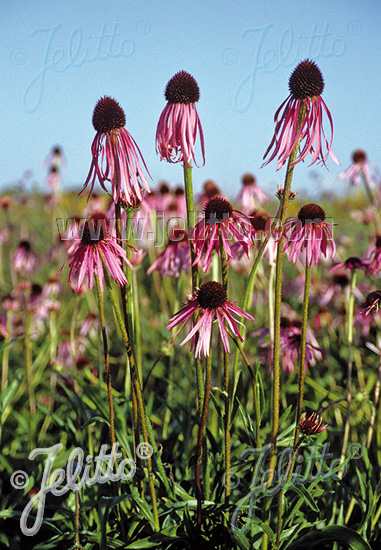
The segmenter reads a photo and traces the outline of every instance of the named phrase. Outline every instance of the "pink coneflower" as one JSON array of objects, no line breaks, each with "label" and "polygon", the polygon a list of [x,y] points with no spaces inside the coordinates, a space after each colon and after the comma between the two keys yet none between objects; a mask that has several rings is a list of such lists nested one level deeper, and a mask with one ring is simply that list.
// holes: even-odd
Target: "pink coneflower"
[{"label": "pink coneflower", "polygon": [[93,340],[99,337],[99,320],[98,316],[90,312],[89,312],[86,317],[81,326],[80,331],[80,336],[86,336]]},{"label": "pink coneflower", "polygon": [[323,420],[321,416],[314,412],[306,419],[306,413],[303,413],[299,426],[301,431],[304,435],[310,436],[315,435],[324,431],[328,428],[328,424],[321,426]]},{"label": "pink coneflower", "polygon": [[[335,271],[343,268],[347,269],[351,272],[355,270],[356,269],[360,269],[364,271],[364,272],[368,272],[369,266],[368,262],[366,262],[357,257],[350,257],[344,262],[342,262],[334,265],[330,270],[331,271]],[[381,241],[381,235],[380,237],[380,243]]]},{"label": "pink coneflower", "polygon": [[78,355],[83,355],[87,347],[89,347],[89,342],[84,336],[80,335],[75,335],[73,339],[69,329],[63,329],[61,332],[62,339],[58,345],[56,358],[54,361],[55,365],[59,364],[59,365],[73,369],[77,359]]},{"label": "pink coneflower", "polygon": [[202,353],[205,357],[209,355],[213,321],[217,319],[219,329],[225,351],[230,353],[230,349],[226,324],[233,335],[237,337],[242,342],[244,341],[236,323],[238,322],[233,316],[243,317],[251,321],[255,320],[252,316],[238,307],[233,303],[227,301],[227,294],[222,284],[212,281],[201,285],[183,308],[171,318],[166,328],[169,330],[180,324],[180,328],[175,332],[174,338],[188,322],[190,322],[193,315],[197,314],[193,328],[181,343],[181,346],[192,339],[192,350],[193,348],[195,335],[198,331],[199,335],[195,351],[195,356],[199,357]]},{"label": "pink coneflower", "polygon": [[59,276],[66,264],[70,262],[70,269],[68,281],[74,283],[73,290],[78,291],[84,281],[86,274],[88,277],[89,288],[92,289],[94,282],[94,275],[98,276],[102,293],[104,286],[104,273],[103,260],[107,270],[118,285],[122,286],[128,283],[122,268],[122,260],[134,271],[134,268],[127,258],[126,251],[120,246],[110,230],[107,216],[102,213],[95,213],[89,220],[84,223],[80,242],[59,271]]},{"label": "pink coneflower", "polygon": [[[298,319],[294,319],[287,317],[282,317],[280,324],[280,352],[282,356],[282,366],[284,371],[290,373],[297,368],[298,357],[301,339],[301,321]],[[308,364],[312,366],[323,359],[322,351],[319,347],[315,335],[309,326],[306,330],[305,371]],[[259,347],[265,350],[267,355],[268,363],[271,364],[273,356],[273,341],[265,341],[271,332],[267,327],[253,332],[252,336],[260,336],[259,341]]]},{"label": "pink coneflower", "polygon": [[56,166],[52,166],[46,179],[46,185],[50,187],[54,192],[58,192],[61,186],[61,177],[58,169]]},{"label": "pink coneflower", "polygon": [[90,183],[89,198],[93,190],[97,178],[102,188],[106,191],[105,181],[111,182],[112,197],[115,202],[119,201],[122,190],[128,198],[135,192],[141,200],[143,187],[149,192],[149,186],[140,162],[141,161],[148,175],[152,179],[138,146],[135,141],[125,127],[126,119],[123,109],[115,99],[105,96],[98,101],[94,109],[92,121],[96,134],[92,144],[92,161],[89,173],[81,192],[81,197],[85,192],[87,187]]},{"label": "pink coneflower", "polygon": [[162,252],[154,263],[150,267],[147,272],[149,276],[154,270],[158,270],[161,277],[180,277],[181,272],[188,273],[191,265],[190,247],[187,233],[183,228],[176,227],[171,230],[169,237],[169,243],[164,252]]},{"label": "pink coneflower", "polygon": [[372,313],[373,314],[377,312],[381,309],[381,292],[379,289],[368,294],[364,303],[359,310],[360,314],[366,316]]},{"label": "pink coneflower", "polygon": [[288,256],[288,260],[296,264],[302,251],[306,250],[306,261],[310,267],[313,262],[317,264],[322,254],[326,257],[327,255],[328,243],[330,243],[331,249],[331,258],[333,258],[336,252],[336,248],[331,229],[329,224],[325,221],[325,212],[319,205],[313,204],[307,204],[300,209],[297,218],[285,222],[283,235],[286,237],[285,250],[291,247]]},{"label": "pink coneflower", "polygon": [[378,274],[381,269],[381,235],[377,234],[375,238],[375,243],[373,248],[370,253],[370,257],[368,267],[369,272],[374,276]]},{"label": "pink coneflower", "polygon": [[4,195],[0,197],[0,205],[6,212],[12,203],[12,198],[8,195]]},{"label": "pink coneflower", "polygon": [[50,153],[46,158],[43,164],[44,167],[48,167],[50,170],[53,166],[54,168],[58,169],[62,166],[66,166],[67,162],[66,158],[62,149],[60,146],[56,145],[52,149]]},{"label": "pink coneflower", "polygon": [[374,207],[375,206],[371,205],[359,210],[355,210],[350,213],[351,218],[365,225],[370,225],[374,223],[375,216],[374,215]]},{"label": "pink coneflower", "polygon": [[[261,166],[265,166],[278,156],[277,170],[279,170],[288,159],[300,139],[299,153],[294,162],[295,164],[303,160],[310,152],[312,156],[311,166],[318,160],[324,164],[329,156],[339,165],[341,165],[331,149],[333,137],[333,123],[331,114],[321,96],[324,88],[324,81],[321,71],[313,61],[307,59],[299,63],[289,78],[289,85],[290,95],[281,105],[274,115],[275,132],[271,142],[263,158],[265,159],[272,149],[271,157]],[[328,117],[331,130],[331,138],[328,143],[323,127],[323,108]],[[298,114],[302,102],[305,107],[304,118],[298,130]],[[325,143],[327,151],[323,156],[323,143]]]},{"label": "pink coneflower", "polygon": [[208,270],[211,262],[212,252],[215,249],[220,256],[219,234],[221,234],[222,241],[228,262],[233,256],[233,252],[229,242],[229,237],[236,241],[247,255],[252,244],[250,236],[252,231],[250,219],[246,215],[234,209],[228,200],[218,197],[207,202],[203,211],[204,217],[196,225],[191,234],[196,254],[194,265],[198,263],[202,260],[204,273]]},{"label": "pink coneflower", "polygon": [[199,131],[203,163],[205,164],[204,138],[200,120],[196,108],[195,103],[199,100],[200,94],[198,84],[192,76],[185,71],[180,71],[173,76],[166,86],[165,97],[168,102],[161,115],[158,124],[156,134],[156,149],[162,161],[164,159],[172,163],[183,162],[184,166],[189,166],[192,158],[197,167],[195,157],[195,147],[197,135]]},{"label": "pink coneflower", "polygon": [[347,180],[351,186],[358,186],[361,182],[363,176],[370,187],[376,187],[376,177],[372,175],[371,165],[367,159],[367,155],[364,151],[359,149],[353,152],[352,157],[353,164],[347,168],[344,172],[340,173],[338,177],[340,179]]},{"label": "pink coneflower", "polygon": [[[280,350],[282,354],[282,363],[284,371],[291,373],[296,367],[300,350],[301,338],[301,328],[295,326],[293,333],[290,329],[288,336],[281,343]],[[314,366],[318,361],[322,361],[323,357],[321,348],[319,348],[318,343],[310,328],[307,327],[306,335],[305,358],[304,367],[306,371],[308,365]]]},{"label": "pink coneflower", "polygon": [[[349,288],[350,280],[348,276],[345,271],[341,271],[333,274],[332,278],[329,284],[326,285],[322,284],[321,295],[319,301],[320,306],[325,306],[333,300],[333,304],[334,308],[338,310],[342,305],[343,297],[344,293],[348,298],[349,292]],[[356,286],[355,286],[354,292],[356,297],[362,296]]]},{"label": "pink coneflower", "polygon": [[36,255],[33,250],[29,241],[23,240],[19,244],[13,256],[12,262],[14,268],[16,272],[21,272],[27,276],[29,276],[38,266],[38,260]]},{"label": "pink coneflower", "polygon": [[226,198],[220,189],[213,180],[206,180],[203,185],[203,191],[195,196],[195,202],[201,210],[205,207],[206,203],[211,199],[217,197]]},{"label": "pink coneflower", "polygon": [[268,195],[262,190],[256,182],[256,178],[251,174],[247,173],[242,178],[242,186],[239,193],[237,197],[237,203],[242,211],[247,214],[253,210],[256,206],[261,204],[269,199]]}]

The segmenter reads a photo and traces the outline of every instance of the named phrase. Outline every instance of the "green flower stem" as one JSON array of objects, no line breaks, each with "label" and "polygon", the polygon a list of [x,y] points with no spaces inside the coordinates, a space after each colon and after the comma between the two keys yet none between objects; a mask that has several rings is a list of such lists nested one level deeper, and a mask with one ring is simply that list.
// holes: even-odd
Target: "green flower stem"
[{"label": "green flower stem", "polygon": [[[274,474],[276,458],[276,447],[279,424],[280,364],[280,331],[281,309],[282,287],[282,274],[283,246],[284,238],[282,234],[278,241],[278,245],[276,261],[275,301],[274,328],[273,362],[272,366],[273,376],[272,403],[272,416],[271,445],[269,460],[269,467],[268,486],[271,486]],[[294,167],[294,163],[299,147],[300,137],[289,158],[286,172],[285,181],[279,217],[281,231],[286,219]],[[303,102],[300,105],[298,115],[297,130],[300,128],[305,117],[305,106]],[[265,523],[268,523],[268,519],[271,497],[267,497],[265,505],[264,516]],[[266,550],[268,545],[268,537],[264,533],[262,546],[262,550]]]},{"label": "green flower stem", "polygon": [[[135,360],[133,356],[128,334],[124,324],[121,312],[107,271],[105,269],[105,280],[108,291],[117,319],[124,340],[130,368],[131,376],[131,381],[135,388],[143,436],[144,442],[148,444],[148,434],[145,407],[139,381],[136,370]],[[151,457],[147,455],[147,463],[148,479],[150,488],[155,526],[158,531],[160,528],[155,490],[154,485],[152,465]]]},{"label": "green flower stem", "polygon": [[4,287],[4,283],[3,266],[3,247],[1,242],[0,244],[0,286],[3,287]]},{"label": "green flower stem", "polygon": [[224,352],[224,386],[225,406],[224,423],[225,441],[224,445],[225,451],[225,502],[228,502],[230,493],[230,402],[229,379],[229,353]]},{"label": "green flower stem", "polygon": [[[131,355],[136,358],[134,342],[133,315],[132,309],[131,282],[132,271],[129,267],[122,264],[122,269],[126,276],[128,283],[120,288],[124,321],[124,326],[128,335],[131,348]],[[131,383],[132,409],[133,413],[134,435],[134,440],[135,450],[140,440],[140,426],[137,402],[135,385]],[[119,203],[115,203],[116,231],[116,235],[117,239],[121,240],[121,208]],[[126,213],[126,236],[129,241],[130,237],[133,215],[133,210]],[[128,372],[126,369],[125,388],[125,394],[127,398],[128,378]],[[128,259],[130,259],[130,248],[126,246],[126,254]],[[140,479],[140,492],[143,496],[143,481]],[[138,466],[140,466],[140,457],[134,456]],[[140,380],[142,380],[142,372],[140,372]]]},{"label": "green flower stem", "polygon": [[274,340],[274,281],[276,270],[276,266],[271,264],[270,270],[270,274],[268,284],[268,293],[269,315],[270,338],[270,342]]},{"label": "green flower stem", "polygon": [[[228,502],[230,493],[230,403],[229,380],[229,354],[225,350],[224,355],[224,392],[225,402],[224,425],[224,438],[225,460],[225,501]],[[220,227],[219,230],[219,242],[220,256],[221,274],[222,284],[226,292],[228,291],[228,266],[226,253],[223,242]]]},{"label": "green flower stem", "polygon": [[[348,352],[347,375],[347,390],[346,394],[347,408],[342,447],[340,459],[342,463],[345,459],[346,451],[349,438],[350,424],[350,411],[352,396],[351,390],[352,378],[353,354],[353,335],[354,313],[354,291],[356,286],[357,276],[356,268],[351,273],[350,290],[347,309],[347,342]],[[338,471],[338,477],[342,476],[342,471]]]},{"label": "green flower stem", "polygon": [[[188,236],[196,224],[196,214],[194,206],[192,176],[192,167],[183,165],[184,180],[187,214],[187,224]],[[196,359],[196,373],[197,381],[198,403],[198,408],[200,416],[203,406],[203,398],[204,392],[202,376],[202,367],[200,359]],[[192,293],[193,295],[199,284],[198,269],[198,265],[193,265],[196,256],[192,241],[190,238],[190,245],[192,269]],[[197,334],[196,339],[197,341]]]},{"label": "green flower stem", "polygon": [[[365,189],[369,202],[371,206],[374,206],[374,201],[375,199],[373,194],[371,190],[367,179],[362,166],[360,164],[360,170]],[[381,233],[381,222],[378,210],[375,207],[374,212],[376,229],[377,233]]]},{"label": "green flower stem", "polygon": [[74,490],[75,498],[75,547],[76,547],[80,548],[79,529],[79,501],[78,490]]},{"label": "green flower stem", "polygon": [[[9,359],[10,349],[10,345],[6,345],[3,350],[2,361],[2,372],[1,391],[2,393],[8,381]],[[5,339],[4,344],[7,344],[11,339],[13,320],[13,312],[10,310],[8,310],[6,315],[7,319],[6,323],[7,329],[7,338]]]},{"label": "green flower stem", "polygon": [[138,275],[136,270],[131,273],[132,281],[132,290],[133,304],[135,323],[135,337],[136,357],[137,367],[139,375],[139,379],[143,381],[142,355],[141,327],[140,314],[139,294],[138,289]]},{"label": "green flower stem", "polygon": [[257,449],[261,448],[260,427],[260,412],[258,394],[258,378],[257,374],[254,374],[249,361],[242,347],[242,345],[236,337],[229,332],[229,334],[234,342],[242,358],[248,369],[252,383],[253,391],[253,396],[256,425],[256,447]]},{"label": "green flower stem", "polygon": [[303,437],[294,445],[292,453],[288,461],[286,469],[281,481],[281,486],[280,491],[278,497],[278,519],[276,540],[275,549],[276,550],[279,548],[281,532],[282,530],[282,511],[283,497],[285,493],[285,486],[288,479],[292,473],[292,465],[294,464],[297,452],[305,437]]},{"label": "green flower stem", "polygon": [[379,367],[378,367],[376,383],[374,391],[374,395],[372,411],[369,425],[367,434],[366,447],[368,450],[371,444],[376,417],[377,407],[380,395],[381,373],[381,356],[380,358]]},{"label": "green flower stem", "polygon": [[226,252],[224,246],[222,239],[221,232],[220,230],[219,232],[219,244],[221,260],[220,262],[221,268],[221,281],[226,292],[228,291],[228,268]]},{"label": "green flower stem", "polygon": [[[126,275],[128,282],[126,288],[127,323],[128,333],[130,338],[132,351],[135,358],[137,358],[135,340],[136,318],[135,321],[135,328],[133,322],[134,318],[133,313],[133,282],[132,284],[133,276],[131,268],[127,265],[124,265],[124,271]],[[134,211],[126,211],[126,236],[128,244],[130,244],[131,230]],[[126,245],[126,254],[129,261],[131,257],[131,249]],[[142,376],[140,373],[140,381],[142,380]]]},{"label": "green flower stem", "polygon": [[30,336],[31,324],[31,318],[28,312],[26,314],[25,329],[25,357],[26,369],[29,400],[30,411],[32,416],[36,413],[36,403],[33,384],[33,366],[32,349],[32,345]]},{"label": "green flower stem", "polygon": [[[132,353],[127,332],[124,325],[121,313],[110,279],[108,272],[105,269],[105,281],[114,310],[116,318],[118,323],[124,340],[130,368],[132,384],[135,387],[137,403],[143,432],[144,441],[148,442],[147,431],[151,443],[160,473],[163,479],[163,482],[169,497],[173,499],[173,492],[170,488],[168,482],[161,459],[160,454],[158,452],[156,443],[150,422],[146,422],[146,411],[140,384],[139,380],[137,376],[135,360]],[[152,464],[149,456],[147,459],[147,466],[149,474],[152,479]],[[156,498],[152,498],[153,502],[156,507]]]},{"label": "green flower stem", "polygon": [[[192,167],[183,165],[185,193],[186,198],[187,218],[187,223],[188,235],[192,231],[196,223],[196,213],[194,207],[193,191],[192,176]],[[197,264],[193,265],[196,256],[194,248],[190,240],[191,255],[192,269],[192,291],[193,293],[198,286],[198,268]]]},{"label": "green flower stem", "polygon": [[296,416],[296,421],[294,437],[294,447],[296,447],[299,439],[299,426],[301,418],[303,403],[304,382],[305,372],[306,341],[306,337],[308,316],[309,299],[311,275],[311,266],[308,265],[306,257],[304,294],[303,303],[302,316],[301,339],[298,357],[298,398]]},{"label": "green flower stem", "polygon": [[199,529],[201,528],[202,516],[201,517],[203,495],[201,483],[201,477],[200,473],[201,465],[201,457],[203,445],[203,439],[206,422],[210,392],[211,378],[212,356],[212,346],[211,346],[209,355],[207,358],[205,382],[205,393],[203,403],[201,417],[198,434],[196,454],[196,464],[195,471],[196,487],[197,509],[197,524]]},{"label": "green flower stem", "polygon": [[[251,301],[254,289],[254,286],[258,269],[265,249],[278,223],[281,208],[279,207],[276,215],[271,226],[270,230],[265,237],[259,250],[254,261],[249,277],[246,289],[243,303],[242,308],[245,311],[247,311],[250,304],[248,303]],[[236,378],[236,374],[238,365],[239,352],[236,352],[233,367],[234,379]],[[244,329],[241,324],[239,328],[241,335]],[[243,323],[244,321],[244,317],[241,317],[240,322]],[[242,350],[244,347],[244,343],[242,343]]]},{"label": "green flower stem", "polygon": [[[120,287],[120,290],[122,302],[122,307],[124,319],[124,324],[129,336],[132,352],[135,358],[133,322],[131,298],[130,271],[131,271],[129,267],[122,264],[122,269],[126,276],[129,283]],[[117,240],[121,241],[121,208],[119,203],[115,203],[116,231],[116,236]],[[129,235],[132,221],[132,214],[131,218],[127,212],[126,217],[126,235]],[[130,256],[130,249],[126,246],[126,252],[128,259]]]},{"label": "green flower stem", "polygon": [[102,294],[98,275],[95,275],[96,287],[98,304],[103,346],[103,351],[105,367],[106,380],[109,410],[110,435],[111,439],[112,449],[114,464],[114,474],[117,470],[116,443],[114,423],[114,413],[112,391],[111,377],[110,372],[109,357],[107,333],[106,331],[105,324],[104,308]]}]

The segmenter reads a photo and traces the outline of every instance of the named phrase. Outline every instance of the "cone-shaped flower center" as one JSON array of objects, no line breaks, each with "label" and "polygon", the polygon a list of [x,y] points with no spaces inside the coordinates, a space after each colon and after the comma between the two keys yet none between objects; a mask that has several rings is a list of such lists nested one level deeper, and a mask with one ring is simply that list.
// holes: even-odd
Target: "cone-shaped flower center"
[{"label": "cone-shaped flower center", "polygon": [[169,237],[169,242],[172,243],[177,243],[185,241],[188,241],[188,236],[187,231],[180,227],[173,227],[171,230]]},{"label": "cone-shaped flower center", "polygon": [[207,180],[204,184],[204,193],[208,198],[212,198],[221,193],[219,189],[212,180]]},{"label": "cone-shaped flower center", "polygon": [[322,422],[322,417],[316,413],[312,413],[307,419],[305,414],[305,412],[300,423],[300,429],[302,433],[308,436],[316,434],[327,429],[327,425],[320,427]]},{"label": "cone-shaped flower center", "polygon": [[110,97],[106,96],[98,100],[98,101],[94,109],[93,114],[92,121],[94,129],[99,133],[107,133],[111,131],[125,126],[126,120],[125,114],[122,108],[116,100]]},{"label": "cone-shaped flower center", "polygon": [[321,222],[325,220],[325,212],[320,206],[316,204],[311,203],[303,206],[300,210],[298,214],[298,218],[304,226],[306,222]]},{"label": "cone-shaped flower center", "polygon": [[42,285],[36,284],[38,283],[34,283],[32,284],[31,293],[31,297],[35,298],[41,295],[43,290],[41,286]]},{"label": "cone-shaped flower center", "polygon": [[93,213],[90,220],[86,221],[84,225],[82,234],[81,241],[84,245],[93,245],[105,239],[107,235],[108,227],[108,218],[103,212]]},{"label": "cone-shaped flower center", "polygon": [[204,210],[205,214],[205,219],[207,223],[218,223],[225,220],[231,216],[233,212],[233,208],[229,201],[220,197],[215,198],[211,199],[206,203]]},{"label": "cone-shaped flower center", "polygon": [[160,185],[159,192],[161,195],[165,195],[169,193],[171,191],[166,183],[164,183]]},{"label": "cone-shaped flower center", "polygon": [[357,150],[353,152],[352,157],[353,162],[357,164],[357,163],[361,163],[366,161],[366,153],[362,150]]},{"label": "cone-shaped flower center", "polygon": [[280,324],[281,328],[289,328],[294,325],[293,324],[291,320],[289,318],[285,317],[281,317]]},{"label": "cone-shaped flower center", "polygon": [[377,233],[375,241],[376,240],[375,244],[376,248],[381,248],[381,235]]},{"label": "cone-shaped flower center", "polygon": [[180,196],[184,196],[185,192],[183,187],[177,186],[174,192],[174,193],[176,197]]},{"label": "cone-shaped flower center", "polygon": [[301,100],[318,96],[320,96],[324,88],[324,82],[322,74],[317,65],[312,61],[307,59],[301,62],[294,70],[289,79],[289,89],[294,98]]},{"label": "cone-shaped flower center", "polygon": [[250,218],[252,225],[256,231],[261,232],[259,231],[264,231],[268,228],[268,224],[269,216],[264,212],[258,212],[254,211],[254,213],[252,213]]},{"label": "cone-shaped flower center", "polygon": [[[364,265],[360,258],[356,257],[350,257],[344,262],[346,267],[350,269],[358,268]],[[381,235],[380,237],[380,247],[381,245]]]},{"label": "cone-shaped flower center", "polygon": [[167,84],[165,92],[165,97],[168,102],[172,104],[177,103],[189,104],[197,102],[199,100],[200,94],[198,85],[195,79],[186,71],[180,71],[173,76]]},{"label": "cone-shaped flower center", "polygon": [[29,242],[25,240],[24,240],[19,243],[19,248],[21,248],[27,252],[29,252],[31,250],[31,246]]},{"label": "cone-shaped flower center", "polygon": [[244,186],[251,185],[255,184],[256,180],[254,176],[251,174],[245,174],[242,178],[242,183]]},{"label": "cone-shaped flower center", "polygon": [[216,309],[224,304],[227,300],[227,294],[222,284],[214,281],[210,281],[201,285],[201,286],[197,292],[197,299],[199,304],[201,308],[206,309]]},{"label": "cone-shaped flower center", "polygon": [[335,285],[339,285],[340,287],[345,288],[349,283],[349,279],[345,273],[338,273],[340,274],[335,274],[333,277],[333,281]]},{"label": "cone-shaped flower center", "polygon": [[381,299],[381,291],[377,290],[372,292],[367,296],[365,303],[366,308],[370,307],[377,306]]}]

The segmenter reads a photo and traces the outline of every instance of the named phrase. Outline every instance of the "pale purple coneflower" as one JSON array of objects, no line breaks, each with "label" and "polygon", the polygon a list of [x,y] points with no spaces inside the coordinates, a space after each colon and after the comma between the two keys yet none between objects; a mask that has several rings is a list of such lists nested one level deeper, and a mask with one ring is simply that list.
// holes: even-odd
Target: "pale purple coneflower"
[{"label": "pale purple coneflower", "polygon": [[72,283],[73,289],[77,292],[82,285],[87,274],[89,288],[92,289],[94,282],[94,276],[98,276],[101,289],[103,293],[104,285],[104,266],[111,276],[120,287],[128,283],[122,268],[123,260],[133,271],[134,268],[128,259],[125,251],[122,246],[118,244],[117,240],[111,231],[108,225],[108,219],[106,215],[102,213],[95,213],[91,218],[84,223],[80,242],[59,271],[59,276],[66,264],[70,263],[70,269],[68,281]]},{"label": "pale purple coneflower", "polygon": [[31,246],[30,242],[26,240],[21,240],[13,256],[12,261],[13,266],[16,272],[22,273],[27,276],[31,275],[31,273],[37,269],[39,264],[37,257]]},{"label": "pale purple coneflower", "polygon": [[250,219],[244,214],[233,208],[229,201],[220,197],[216,197],[208,201],[204,208],[203,217],[196,225],[191,234],[196,255],[194,265],[202,262],[203,266],[202,269],[204,273],[209,269],[213,250],[221,255],[219,238],[221,238],[228,263],[233,256],[235,251],[231,246],[229,240],[232,239],[248,254],[249,249],[253,247],[250,236],[252,231],[252,227]]},{"label": "pale purple coneflower", "polygon": [[253,175],[248,173],[242,177],[242,186],[237,197],[237,203],[242,211],[246,214],[250,212],[259,205],[269,200],[268,196],[261,188],[257,183],[256,179]]},{"label": "pale purple coneflower", "polygon": [[61,146],[56,145],[52,149],[48,156],[46,158],[43,164],[43,167],[51,169],[54,166],[57,170],[62,166],[67,166],[67,160]]},{"label": "pale purple coneflower", "polygon": [[[280,352],[282,356],[282,366],[284,371],[290,373],[297,368],[298,357],[301,339],[301,321],[298,319],[293,319],[285,316],[281,317],[280,328]],[[306,334],[305,369],[309,363],[313,367],[317,361],[321,361],[323,357],[322,353],[315,336],[311,328],[307,326]],[[253,332],[252,336],[259,336],[259,347],[263,349],[266,353],[269,365],[272,365],[273,353],[273,341],[265,341],[270,334],[270,330],[266,328]]]},{"label": "pale purple coneflower", "polygon": [[195,196],[195,202],[200,210],[203,210],[206,204],[210,199],[218,197],[227,198],[213,180],[206,180],[203,185],[203,191]]},{"label": "pale purple coneflower", "polygon": [[[330,268],[330,271],[334,271],[342,269],[347,269],[351,272],[355,270],[356,269],[360,269],[364,271],[366,274],[367,270],[368,272],[369,266],[368,262],[364,261],[357,257],[349,257],[348,259],[343,262],[336,264]],[[380,237],[380,244],[381,242],[381,235]]]},{"label": "pale purple coneflower", "polygon": [[[280,351],[283,355],[282,360],[283,369],[289,373],[296,369],[296,364],[297,366],[301,342],[301,331],[299,327],[298,330],[293,332],[290,331],[288,337],[281,342]],[[318,361],[322,361],[323,357],[322,351],[311,329],[307,326],[306,333],[305,356],[305,362],[304,367],[306,372],[308,364],[314,366]]]},{"label": "pale purple coneflower", "polygon": [[325,220],[325,212],[319,205],[313,204],[305,204],[299,211],[297,218],[286,221],[284,225],[283,234],[286,240],[284,250],[291,248],[288,252],[288,259],[295,264],[298,262],[300,254],[305,250],[306,254],[306,261],[310,267],[313,263],[317,264],[322,255],[327,256],[328,246],[330,243],[331,251],[330,257],[333,258],[336,252],[336,248],[332,233],[330,226],[335,224],[328,224]]},{"label": "pale purple coneflower", "polygon": [[205,357],[209,356],[213,321],[217,319],[219,330],[225,351],[230,352],[227,327],[233,335],[243,342],[244,340],[238,328],[237,323],[241,323],[235,319],[233,315],[245,318],[250,321],[255,320],[252,316],[231,302],[227,301],[227,294],[222,284],[212,281],[210,281],[201,285],[189,299],[187,304],[171,318],[167,326],[167,330],[171,330],[178,325],[180,325],[173,338],[177,335],[186,324],[191,322],[193,315],[196,315],[194,325],[186,337],[181,343],[181,346],[191,340],[193,350],[196,332],[199,335],[195,351],[195,356],[200,358],[201,354]]},{"label": "pale purple coneflower", "polygon": [[[275,113],[274,120],[276,126],[273,138],[265,154],[264,160],[272,150],[270,158],[261,166],[265,166],[278,156],[277,171],[283,166],[300,140],[299,152],[293,164],[300,162],[311,152],[312,160],[311,165],[318,161],[325,164],[329,155],[339,166],[340,163],[332,151],[333,131],[333,122],[331,114],[321,96],[324,88],[324,80],[321,72],[315,62],[307,59],[298,64],[289,78],[289,86],[290,94]],[[331,135],[329,142],[323,129],[323,109],[327,116],[330,123]],[[298,116],[301,104],[304,104],[305,115],[298,129]],[[326,151],[323,155],[323,144],[325,143]]]},{"label": "pale purple coneflower", "polygon": [[149,177],[153,181],[140,150],[132,136],[125,128],[126,119],[124,111],[116,100],[105,95],[97,103],[94,109],[92,120],[96,134],[92,144],[92,161],[89,173],[81,192],[81,196],[85,195],[86,189],[90,184],[88,199],[90,197],[97,179],[104,190],[108,192],[105,183],[109,182],[111,186],[111,195],[114,202],[118,202],[123,191],[127,198],[135,193],[139,198],[143,198],[142,189],[150,190],[144,171],[141,165],[142,164]]},{"label": "pale purple coneflower", "polygon": [[368,294],[363,305],[359,309],[360,314],[366,317],[370,315],[370,314],[374,314],[380,311],[381,307],[381,292],[379,289]]},{"label": "pale purple coneflower", "polygon": [[353,163],[343,172],[339,174],[338,178],[344,180],[348,181],[351,186],[359,186],[363,177],[366,181],[369,186],[374,188],[377,184],[377,176],[372,173],[372,167],[374,172],[375,169],[368,160],[366,153],[360,149],[353,152],[352,157]]},{"label": "pale purple coneflower", "polygon": [[204,138],[201,124],[195,104],[199,100],[200,94],[198,84],[192,76],[185,71],[180,71],[173,76],[167,84],[165,92],[165,98],[168,102],[161,115],[157,126],[156,137],[156,149],[162,161],[164,159],[171,163],[183,162],[184,166],[190,166],[192,159],[197,166],[195,156],[195,148],[197,136],[199,132],[203,164],[205,164],[205,159]]},{"label": "pale purple coneflower", "polygon": [[360,210],[355,210],[350,213],[351,218],[365,225],[366,226],[370,225],[374,223],[375,216],[374,215],[374,205],[370,205],[365,207]]},{"label": "pale purple coneflower", "polygon": [[381,234],[376,234],[374,246],[370,251],[370,256],[368,264],[368,270],[371,275],[375,276],[380,272],[381,268]]},{"label": "pale purple coneflower", "polygon": [[53,362],[54,365],[60,365],[69,369],[73,369],[76,364],[77,357],[84,354],[87,347],[89,347],[90,343],[84,335],[75,335],[73,339],[69,329],[63,329],[61,332],[62,339],[58,345],[56,358]]},{"label": "pale purple coneflower", "polygon": [[311,436],[316,435],[324,431],[328,428],[328,424],[322,425],[322,417],[315,412],[312,412],[308,418],[306,418],[306,413],[303,413],[299,426],[302,433],[307,436]]},{"label": "pale purple coneflower", "polygon": [[187,210],[186,209],[186,202],[185,191],[184,187],[180,186],[179,186],[175,188],[174,193],[174,201],[176,204],[177,216],[183,219],[185,219]]},{"label": "pale purple coneflower", "polygon": [[61,176],[57,167],[56,166],[52,166],[47,177],[45,181],[46,185],[52,189],[54,193],[56,193],[60,190],[61,184]]},{"label": "pale purple coneflower", "polygon": [[149,276],[154,270],[158,271],[161,277],[180,277],[181,272],[188,273],[191,266],[190,246],[187,232],[183,229],[175,226],[171,231],[169,237],[169,243],[164,251],[159,255],[157,259],[150,267],[147,272]]},{"label": "pale purple coneflower", "polygon": [[94,340],[99,337],[99,317],[91,312],[89,312],[86,317],[81,326],[79,334],[82,336],[87,336],[89,339]]}]

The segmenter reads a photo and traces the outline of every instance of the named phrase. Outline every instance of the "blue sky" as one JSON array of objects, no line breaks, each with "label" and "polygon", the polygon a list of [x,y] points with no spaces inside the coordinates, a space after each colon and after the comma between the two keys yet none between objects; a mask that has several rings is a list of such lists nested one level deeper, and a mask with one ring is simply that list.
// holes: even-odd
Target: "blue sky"
[{"label": "blue sky", "polygon": [[[95,103],[103,95],[114,96],[126,112],[128,129],[138,144],[154,179],[177,184],[182,182],[182,166],[161,162],[155,151],[156,125],[165,103],[163,94],[167,81],[179,70],[189,71],[199,83],[201,96],[197,107],[205,135],[206,165],[193,171],[196,191],[208,179],[213,179],[225,192],[235,196],[239,191],[241,174],[251,171],[270,194],[283,182],[285,167],[277,173],[275,161],[261,170],[262,158],[274,131],[273,118],[275,111],[288,94],[288,77],[299,61],[309,57],[317,62],[325,78],[323,97],[335,120],[333,149],[345,169],[349,165],[352,151],[362,147],[377,165],[381,165],[379,136],[381,75],[379,57],[381,49],[379,2],[366,0],[362,3],[351,1],[323,0],[311,8],[304,2],[258,2],[254,0],[226,1],[178,1],[147,0],[140,4],[126,0],[100,1],[31,2],[2,0],[0,29],[1,69],[0,97],[2,106],[1,163],[0,189],[16,182],[27,169],[32,171],[34,179],[43,190],[45,174],[42,163],[53,145],[60,144],[64,150],[69,164],[63,174],[64,188],[80,187],[86,178],[91,159],[90,148],[94,135],[91,119]],[[336,180],[341,169],[329,160],[329,171],[319,166],[298,165],[294,173],[294,189],[306,189],[311,196],[324,189],[342,190],[344,185]]]}]

